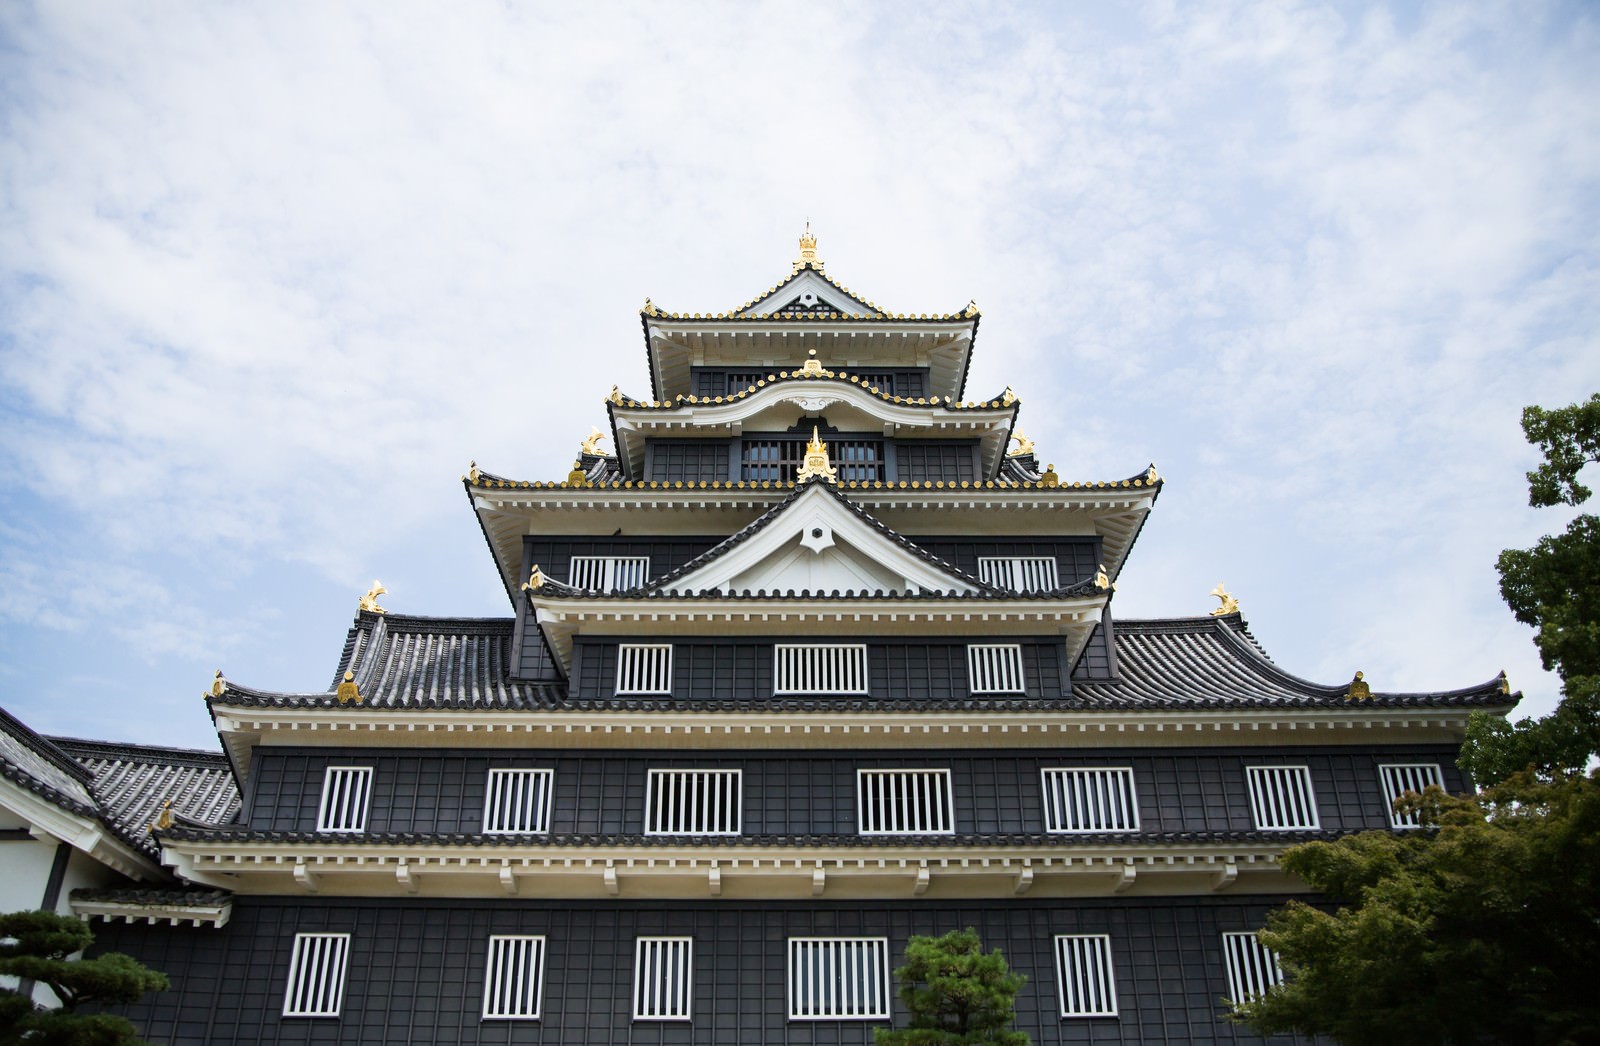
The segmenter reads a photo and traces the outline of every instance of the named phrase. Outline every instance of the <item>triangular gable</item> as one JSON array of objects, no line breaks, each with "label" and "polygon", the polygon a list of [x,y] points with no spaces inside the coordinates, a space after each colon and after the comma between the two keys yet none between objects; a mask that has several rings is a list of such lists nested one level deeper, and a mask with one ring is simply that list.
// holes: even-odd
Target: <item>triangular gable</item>
[{"label": "triangular gable", "polygon": [[882,318],[883,313],[868,302],[850,293],[815,269],[807,265],[762,297],[739,311],[736,315],[743,316],[796,313],[833,312]]},{"label": "triangular gable", "polygon": [[970,594],[984,590],[982,584],[948,566],[873,521],[827,484],[816,480],[742,532],[674,575],[659,580],[659,590],[676,593],[715,591],[724,592],[896,592],[937,591]]}]

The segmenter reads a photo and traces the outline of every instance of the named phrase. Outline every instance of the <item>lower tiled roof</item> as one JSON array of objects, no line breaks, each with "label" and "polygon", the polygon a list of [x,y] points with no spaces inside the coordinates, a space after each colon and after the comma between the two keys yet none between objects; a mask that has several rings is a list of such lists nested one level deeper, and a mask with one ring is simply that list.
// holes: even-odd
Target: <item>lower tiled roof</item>
[{"label": "lower tiled roof", "polygon": [[[1284,672],[1267,657],[1238,614],[1192,618],[1114,621],[1116,672],[1114,680],[1074,680],[1074,705],[1087,710],[1106,710],[1307,707],[1349,707],[1347,683],[1323,686]],[[1360,704],[1386,707],[1514,705],[1516,698],[1504,692],[1503,680],[1499,677],[1478,685],[1455,690],[1414,693],[1374,692]]]},{"label": "lower tiled roof", "polygon": [[215,905],[231,899],[233,895],[228,891],[217,889],[191,889],[91,888],[78,888],[70,892],[70,900],[77,902],[127,904],[159,906],[202,906]]},{"label": "lower tiled roof", "polygon": [[[1116,674],[1108,680],[1074,679],[1072,692],[1059,700],[971,697],[906,701],[852,697],[779,698],[761,694],[735,700],[710,700],[651,696],[569,700],[565,683],[510,680],[513,619],[430,618],[363,613],[353,626],[339,669],[353,671],[363,701],[342,707],[358,709],[641,712],[750,712],[831,713],[1206,710],[1352,707],[1345,697],[1349,684],[1319,685],[1284,672],[1269,659],[1238,616],[1114,621]],[[1374,692],[1364,707],[1508,707],[1516,702],[1499,678],[1458,690],[1411,693]],[[333,691],[306,694],[274,693],[229,683],[213,703],[248,707],[303,708],[341,707]]]},{"label": "lower tiled roof", "polygon": [[224,823],[236,817],[240,802],[231,767],[223,753],[81,740],[68,738],[52,738],[55,744],[78,760],[93,776],[92,788],[108,820],[120,833],[141,843],[141,848],[153,853],[155,848],[147,829],[169,802],[174,815],[206,823]]},{"label": "lower tiled roof", "polygon": [[48,739],[38,734],[4,710],[0,708],[0,775],[57,805],[81,816],[98,817],[101,809],[90,789],[91,775],[69,755]]}]

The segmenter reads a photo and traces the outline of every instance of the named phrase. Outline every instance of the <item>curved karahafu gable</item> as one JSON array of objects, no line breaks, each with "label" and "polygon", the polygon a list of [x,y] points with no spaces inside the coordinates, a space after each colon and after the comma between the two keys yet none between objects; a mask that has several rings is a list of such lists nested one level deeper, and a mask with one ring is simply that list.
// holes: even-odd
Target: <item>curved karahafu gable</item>
[{"label": "curved karahafu gable", "polygon": [[607,405],[621,473],[634,478],[642,473],[646,438],[723,437],[763,428],[782,431],[825,410],[833,427],[855,431],[877,431],[915,438],[976,438],[981,448],[982,476],[990,479],[999,472],[1020,407],[1017,397],[1008,389],[991,400],[972,403],[886,395],[845,370],[828,370],[813,362],[795,370],[773,372],[738,394],[712,397],[678,396],[670,403],[640,403],[614,393]]}]

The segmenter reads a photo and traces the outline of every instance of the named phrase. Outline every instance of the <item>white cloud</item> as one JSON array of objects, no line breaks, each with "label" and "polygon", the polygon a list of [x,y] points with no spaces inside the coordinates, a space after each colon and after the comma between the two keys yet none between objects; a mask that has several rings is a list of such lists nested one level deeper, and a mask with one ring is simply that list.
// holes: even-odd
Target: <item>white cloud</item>
[{"label": "white cloud", "polygon": [[[1492,551],[1557,526],[1522,505],[1520,406],[1572,401],[1596,386],[1596,34],[1587,10],[1338,8],[1315,5],[1154,5],[1137,14],[969,4],[604,6],[386,5],[364,11],[292,4],[198,8],[52,5],[3,15],[12,58],[0,193],[0,404],[7,412],[0,468],[34,525],[5,538],[6,617],[27,627],[103,635],[108,676],[120,657],[200,659],[205,651],[320,681],[342,636],[296,650],[312,599],[410,575],[390,600],[416,612],[501,612],[496,580],[454,479],[468,462],[527,478],[561,475],[611,383],[645,390],[636,308],[644,297],[685,309],[726,309],[782,275],[801,219],[814,219],[831,273],[895,310],[984,307],[973,392],[1016,386],[1041,453],[1071,475],[1123,477],[1154,457],[1171,480],[1118,595],[1123,613],[1197,613],[1218,576],[1233,578],[1268,645],[1291,670],[1344,677],[1346,653],[1428,689],[1469,683],[1528,653],[1493,591]],[[105,573],[129,594],[113,627],[63,591]],[[285,620],[245,624],[263,606]]]}]

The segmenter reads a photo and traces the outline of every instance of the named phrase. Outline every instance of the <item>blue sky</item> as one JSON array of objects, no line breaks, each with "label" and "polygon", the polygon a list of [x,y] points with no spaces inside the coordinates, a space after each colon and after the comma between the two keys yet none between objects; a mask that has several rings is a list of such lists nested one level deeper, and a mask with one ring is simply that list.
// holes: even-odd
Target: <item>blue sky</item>
[{"label": "blue sky", "polygon": [[740,303],[784,276],[806,217],[833,276],[896,312],[984,309],[970,391],[983,396],[1013,384],[1023,400],[1022,427],[1068,478],[1124,478],[1154,461],[1169,482],[1122,578],[1115,609],[1124,617],[1204,614],[1223,580],[1280,666],[1325,683],[1363,671],[1379,690],[1464,687],[1507,669],[1535,713],[1551,707],[1556,687],[1497,596],[1494,555],[1566,524],[1560,511],[1528,509],[1522,473],[1536,462],[1517,425],[1524,404],[1565,405],[1600,388],[1600,24],[1584,5],[1100,5],[880,4],[388,4],[6,4],[0,30],[0,702],[45,732],[212,747],[201,695],[215,667],[249,686],[300,691],[328,686],[360,592],[381,577],[400,613],[502,615],[510,610],[457,479],[470,461],[520,479],[560,478],[612,385],[646,392],[638,305],[712,311]]}]

